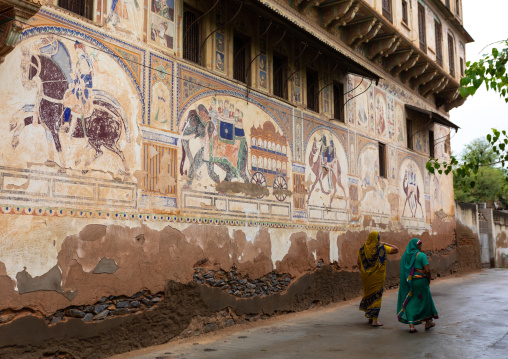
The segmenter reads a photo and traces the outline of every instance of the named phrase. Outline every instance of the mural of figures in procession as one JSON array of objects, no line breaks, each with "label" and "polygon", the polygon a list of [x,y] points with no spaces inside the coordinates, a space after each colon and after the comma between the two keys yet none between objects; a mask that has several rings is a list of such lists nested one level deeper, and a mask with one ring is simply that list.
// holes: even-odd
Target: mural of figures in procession
[{"label": "mural of figures in procession", "polygon": [[137,94],[128,86],[116,87],[117,81],[111,81],[111,73],[121,83],[131,83],[130,79],[112,58],[105,54],[95,51],[85,43],[60,38],[50,35],[23,41],[2,68],[2,78],[7,79],[0,88],[0,95],[4,98],[12,98],[11,105],[3,110],[4,123],[8,123],[8,130],[1,133],[10,133],[9,137],[0,138],[0,142],[9,141],[9,147],[6,143],[2,148],[12,150],[16,155],[10,157],[9,164],[24,168],[29,164],[50,162],[56,163],[62,173],[69,169],[78,169],[85,175],[91,170],[101,171],[114,169],[116,173],[123,174],[129,179],[131,168],[138,166],[136,158],[136,144],[130,144],[137,134],[136,120],[140,114],[140,101],[133,101]]},{"label": "mural of figures in procession", "polygon": [[401,211],[401,217],[418,218],[425,218],[424,197],[424,184],[422,175],[416,163],[410,159],[406,159],[402,164],[399,170],[399,188],[402,190],[399,203]]},{"label": "mural of figures in procession", "polygon": [[379,157],[377,145],[370,143],[362,148],[358,157],[358,165],[360,181],[359,186],[359,198],[362,208],[362,212],[367,213],[390,213],[390,206],[388,200],[388,186],[387,181],[379,176]]},{"label": "mural of figures in procession", "polygon": [[131,35],[133,35],[139,39],[142,39],[144,13],[143,8],[143,3],[139,0],[108,0],[107,7],[107,15],[105,21],[107,26],[119,32]]},{"label": "mural of figures in procession", "polygon": [[348,194],[346,189],[347,173],[347,159],[345,151],[337,136],[330,131],[326,130],[318,130],[309,138],[307,146],[306,157],[308,161],[306,168],[306,177],[309,184],[308,187],[307,203],[321,206],[340,208],[347,205]]},{"label": "mural of figures in procession", "polygon": [[[270,187],[274,190],[288,190],[291,167],[290,161],[291,155],[289,150],[287,138],[276,123],[265,113],[255,105],[232,97],[220,96],[215,96],[203,99],[192,105],[182,118],[180,124],[182,151],[180,163],[180,173],[187,181],[186,186],[195,186],[197,182],[204,186],[212,185],[223,181],[251,183],[266,187]],[[287,194],[275,192],[274,197],[280,201],[286,200]]]}]

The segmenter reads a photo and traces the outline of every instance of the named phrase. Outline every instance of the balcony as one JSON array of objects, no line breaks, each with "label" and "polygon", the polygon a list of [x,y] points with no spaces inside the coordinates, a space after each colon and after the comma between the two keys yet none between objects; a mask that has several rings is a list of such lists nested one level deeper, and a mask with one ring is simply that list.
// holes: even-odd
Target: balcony
[{"label": "balcony", "polygon": [[[320,26],[329,33],[334,34],[354,50],[364,53],[368,59],[405,83],[423,96],[428,98],[435,97],[437,107],[443,106],[446,111],[461,105],[464,101],[458,92],[459,82],[439,65],[424,51],[418,46],[418,42],[413,43],[395,28],[388,19],[373,8],[365,0],[293,0],[293,6],[301,13],[307,12],[311,8],[317,10],[320,20]],[[453,21],[455,26],[468,42],[474,41],[454,16],[447,16],[446,20]],[[437,2],[441,1],[431,0]]]}]

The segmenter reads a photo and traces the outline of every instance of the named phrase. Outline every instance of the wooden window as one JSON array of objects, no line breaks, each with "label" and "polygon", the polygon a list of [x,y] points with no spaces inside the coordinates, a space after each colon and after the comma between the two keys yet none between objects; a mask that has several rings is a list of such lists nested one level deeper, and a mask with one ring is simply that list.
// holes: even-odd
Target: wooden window
[{"label": "wooden window", "polygon": [[406,0],[402,0],[402,20],[407,26],[409,23],[408,8],[408,4]]},{"label": "wooden window", "polygon": [[287,58],[278,54],[274,53],[273,56],[273,91],[274,95],[287,100],[288,96],[288,92],[286,86],[286,82]]},{"label": "wooden window", "polygon": [[419,33],[419,37],[420,47],[425,53],[427,49],[426,38],[426,26],[425,19],[426,19],[424,6],[422,4],[418,3],[418,15]]},{"label": "wooden window", "polygon": [[448,44],[449,64],[449,71],[451,76],[454,77],[455,75],[455,61],[454,56],[455,58],[454,49],[454,42],[453,38],[449,33],[448,35]]},{"label": "wooden window", "polygon": [[430,130],[429,133],[429,156],[430,158],[434,158],[435,154],[434,153],[434,135],[434,131]]},{"label": "wooden window", "polygon": [[381,143],[378,143],[379,163],[379,177],[387,178],[386,177],[386,145]]},{"label": "wooden window", "polygon": [[307,108],[315,112],[319,112],[318,89],[318,76],[317,72],[313,71],[314,70],[307,69],[306,74],[307,96]]},{"label": "wooden window", "polygon": [[436,49],[436,60],[438,64],[442,67],[443,66],[442,49],[442,27],[441,23],[436,20],[435,23],[435,29]]},{"label": "wooden window", "polygon": [[413,150],[413,135],[412,137],[413,131],[412,120],[408,119],[406,121],[406,129],[407,147],[408,149]]},{"label": "wooden window", "polygon": [[392,16],[392,0],[383,0],[382,3],[382,8],[383,16],[389,20],[391,22],[393,21]]},{"label": "wooden window", "polygon": [[58,6],[72,12],[91,20],[93,19],[93,0],[58,0]]},{"label": "wooden window", "polygon": [[334,119],[344,123],[345,122],[344,115],[344,85],[341,83],[335,82],[333,85],[333,92],[334,106],[333,104],[334,112]]},{"label": "wooden window", "polygon": [[461,77],[464,77],[465,73],[464,65],[464,61],[462,57],[460,59],[460,71]]},{"label": "wooden window", "polygon": [[445,0],[445,4],[447,8],[450,8],[450,0]]},{"label": "wooden window", "polygon": [[456,15],[460,16],[460,1],[458,0],[456,0],[455,11],[456,9]]},{"label": "wooden window", "polygon": [[186,9],[183,16],[183,58],[198,64],[200,63],[200,26],[199,22],[196,22],[199,16],[190,10]]},{"label": "wooden window", "polygon": [[233,43],[233,78],[244,83],[247,83],[247,80],[250,80],[250,75],[246,72],[248,67],[250,69],[249,62],[250,64],[250,39],[244,37],[236,34],[235,33]]}]

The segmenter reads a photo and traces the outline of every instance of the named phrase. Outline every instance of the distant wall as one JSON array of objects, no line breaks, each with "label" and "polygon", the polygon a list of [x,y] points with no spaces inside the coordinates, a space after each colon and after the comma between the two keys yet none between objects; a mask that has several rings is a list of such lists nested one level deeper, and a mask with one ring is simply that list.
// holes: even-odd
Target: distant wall
[{"label": "distant wall", "polygon": [[508,213],[503,212],[499,211],[493,211],[493,220],[494,224],[495,236],[494,259],[496,267],[508,267]]},{"label": "distant wall", "polygon": [[[478,217],[478,206],[475,204],[456,202],[456,210],[455,212],[456,226],[457,253],[458,259],[458,265],[460,270],[472,270],[481,269],[483,261],[482,253],[487,252],[486,259],[486,263],[489,264],[488,247],[488,238],[481,242]],[[486,244],[485,250],[482,250],[482,243]]]}]

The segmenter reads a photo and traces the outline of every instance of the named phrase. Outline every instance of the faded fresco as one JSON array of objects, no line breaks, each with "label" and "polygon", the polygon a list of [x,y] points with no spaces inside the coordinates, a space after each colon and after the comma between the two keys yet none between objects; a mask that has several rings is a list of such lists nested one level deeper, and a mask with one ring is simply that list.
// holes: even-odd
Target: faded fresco
[{"label": "faded fresco", "polygon": [[345,208],[347,205],[347,199],[348,195],[346,191],[347,171],[347,160],[344,148],[338,137],[331,132],[326,130],[318,130],[309,139],[306,152],[307,166],[306,171],[307,181],[310,185],[308,191],[307,203],[323,207]]},{"label": "faded fresco", "polygon": [[173,49],[174,45],[175,29],[175,4],[174,0],[150,0],[150,11],[148,12],[149,16],[149,34],[151,41],[164,48]]},{"label": "faded fresco", "polygon": [[414,160],[410,159],[405,159],[402,163],[399,174],[399,185],[402,190],[402,193],[400,197],[399,206],[401,209],[400,215],[403,217],[415,218],[420,219],[425,218],[424,184],[421,172]]},{"label": "faded fresco", "polygon": [[358,157],[359,181],[359,198],[361,205],[362,212],[367,213],[386,214],[390,213],[390,209],[388,201],[388,186],[387,181],[379,176],[379,160],[378,149],[376,145],[369,143],[364,146],[361,150]]},{"label": "faded fresco", "polygon": [[[225,182],[251,184],[271,190],[253,195],[254,198],[274,199],[280,202],[286,201],[291,177],[291,153],[288,147],[287,139],[278,126],[263,110],[242,100],[224,96],[214,96],[202,99],[191,106],[180,121],[181,143],[181,157],[179,169],[181,175],[186,181],[182,189],[201,187],[210,190]],[[249,191],[248,187],[244,186],[242,191]]]},{"label": "faded fresco", "polygon": [[106,25],[107,26],[120,34],[124,34],[132,36],[138,39],[142,39],[143,29],[143,21],[144,17],[143,2],[140,0],[107,0],[107,13],[105,21]]},{"label": "faded fresco", "polygon": [[112,72],[126,84],[130,82],[120,67],[107,54],[93,49],[89,44],[77,40],[73,42],[53,35],[30,38],[20,45],[2,68],[2,78],[7,79],[0,88],[0,96],[13,99],[12,103],[3,110],[5,132],[10,135],[1,138],[5,164],[19,168],[39,169],[84,175],[88,177],[115,178],[119,176],[126,180],[131,179],[132,171],[139,167],[138,148],[133,141],[137,135],[137,119],[140,115],[140,107],[130,86],[117,87],[110,79]]}]

